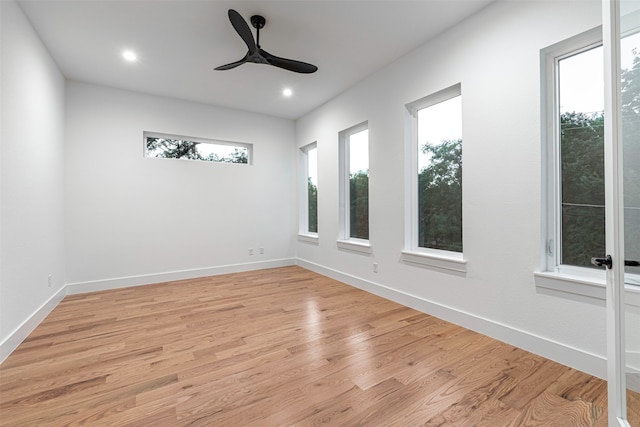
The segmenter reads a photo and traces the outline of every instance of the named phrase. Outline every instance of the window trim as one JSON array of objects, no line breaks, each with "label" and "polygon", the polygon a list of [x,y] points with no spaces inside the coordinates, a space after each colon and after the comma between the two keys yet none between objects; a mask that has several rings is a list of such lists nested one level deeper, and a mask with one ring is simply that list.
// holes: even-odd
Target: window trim
[{"label": "window trim", "polygon": [[[543,293],[579,301],[589,302],[598,305],[604,306],[606,299],[606,280],[603,273],[601,278],[581,276],[569,273],[542,271],[537,271],[533,273],[534,275],[534,282],[538,291]],[[640,307],[640,286],[625,284],[625,301],[627,305]]]},{"label": "window trim", "polygon": [[[558,65],[561,60],[581,53],[602,45],[601,27],[597,27],[542,49],[540,54],[541,90],[541,114],[542,160],[541,165],[542,186],[543,192],[541,204],[543,223],[541,229],[540,258],[541,272],[556,274],[559,280],[568,277],[588,284],[603,282],[605,277],[604,272],[584,267],[565,265],[560,264],[559,254],[561,250],[561,232],[560,225],[562,220],[560,206],[561,183],[560,146],[558,139],[559,119],[560,115],[559,106],[559,94]],[[588,290],[585,295],[591,295]]]},{"label": "window trim", "polygon": [[542,239],[540,247],[541,265],[543,271],[582,276],[592,279],[599,280],[605,274],[592,269],[560,264],[559,256],[561,241],[561,232],[560,225],[562,220],[559,202],[561,192],[560,149],[560,144],[558,140],[559,119],[560,115],[559,106],[559,94],[558,67],[559,61],[569,57],[577,55],[602,45],[601,27],[597,27],[560,42],[541,50],[541,113],[542,159],[542,183],[543,195],[541,216],[544,220],[542,231]]},{"label": "window trim", "polygon": [[[160,159],[183,160],[201,162],[199,163],[218,164],[252,165],[253,165],[253,144],[240,142],[189,136],[164,133],[149,131],[143,131],[143,158]],[[201,161],[192,159],[180,158],[169,158],[150,156],[147,149],[147,138],[156,138],[169,139],[216,145],[222,145],[234,147],[241,147],[247,149],[247,163],[218,162],[210,161]]]},{"label": "window trim", "polygon": [[308,189],[309,165],[309,159],[308,152],[318,148],[317,141],[312,142],[312,143],[299,147],[298,154],[300,173],[299,198],[300,202],[299,207],[299,217],[298,240],[310,243],[318,243],[319,236],[318,232],[313,232],[309,231],[309,210]]},{"label": "window trim", "polygon": [[[368,121],[365,121],[339,132],[339,236],[336,242],[338,249],[364,254],[371,254],[372,250],[370,242],[370,235],[368,239],[350,237],[350,158],[349,141],[351,136],[355,134],[369,129]],[[368,151],[370,146],[368,138]],[[370,203],[368,207],[370,210]]]},{"label": "window trim", "polygon": [[347,240],[337,240],[336,242],[338,249],[353,252],[364,254],[373,254],[372,248],[368,240],[356,238],[351,238]]},{"label": "window trim", "polygon": [[401,260],[405,263],[411,265],[429,267],[455,274],[466,274],[467,268],[467,261],[463,253],[431,248],[426,248],[418,246],[418,170],[418,111],[462,95],[461,82],[453,85],[409,103],[405,105],[405,214],[405,229],[404,248],[401,252]]}]

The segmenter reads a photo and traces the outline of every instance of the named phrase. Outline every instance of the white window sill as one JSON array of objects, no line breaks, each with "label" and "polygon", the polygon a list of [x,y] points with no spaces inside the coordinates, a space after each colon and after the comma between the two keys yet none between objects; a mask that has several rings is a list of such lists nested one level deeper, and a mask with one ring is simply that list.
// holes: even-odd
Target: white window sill
[{"label": "white window sill", "polygon": [[337,245],[338,249],[353,252],[364,254],[372,254],[372,248],[368,241],[364,240],[338,240]]},{"label": "white window sill", "polygon": [[467,270],[466,263],[468,262],[464,259],[462,254],[456,254],[452,253],[450,255],[431,253],[404,250],[400,252],[402,261],[408,264],[427,267],[432,267],[450,272],[466,274]]},{"label": "white window sill", "polygon": [[[576,300],[594,302],[602,306],[606,299],[606,282],[602,279],[579,277],[561,273],[553,272],[534,272],[534,279],[536,287],[542,290],[550,291],[548,293]],[[640,286],[625,285],[625,301],[627,305],[640,306]]]},{"label": "white window sill", "polygon": [[298,241],[316,245],[319,245],[319,238],[317,234],[298,234],[297,239],[298,237]]}]

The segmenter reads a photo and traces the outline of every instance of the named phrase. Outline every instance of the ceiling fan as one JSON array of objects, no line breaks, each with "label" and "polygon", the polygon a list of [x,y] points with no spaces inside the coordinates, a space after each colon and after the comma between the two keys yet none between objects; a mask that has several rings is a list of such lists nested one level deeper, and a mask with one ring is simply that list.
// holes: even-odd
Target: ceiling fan
[{"label": "ceiling fan", "polygon": [[243,58],[238,61],[224,65],[215,68],[215,70],[228,70],[234,68],[247,62],[262,64],[267,64],[295,72],[302,73],[314,73],[318,68],[314,65],[303,62],[290,59],[282,58],[272,55],[260,48],[259,40],[260,29],[264,27],[266,22],[265,18],[259,15],[255,15],[251,17],[252,26],[257,29],[256,41],[254,41],[252,33],[247,23],[237,11],[229,9],[228,14],[231,24],[246,44],[248,48],[248,52]]}]

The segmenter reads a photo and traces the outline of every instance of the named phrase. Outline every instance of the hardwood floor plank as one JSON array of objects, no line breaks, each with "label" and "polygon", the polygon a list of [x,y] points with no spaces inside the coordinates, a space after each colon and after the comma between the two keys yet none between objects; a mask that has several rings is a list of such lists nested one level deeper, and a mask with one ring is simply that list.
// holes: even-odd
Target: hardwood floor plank
[{"label": "hardwood floor plank", "polygon": [[0,367],[0,422],[1,426],[68,425],[123,426],[287,426],[291,425],[372,426],[452,425],[461,426],[551,425],[574,426],[606,425],[606,383],[578,371],[298,267],[286,267],[67,296]]},{"label": "hardwood floor plank", "polygon": [[518,425],[529,426],[590,426],[603,415],[597,411],[591,403],[578,400],[572,402],[555,395],[544,392],[539,395],[525,408],[520,417],[516,422]]},{"label": "hardwood floor plank", "polygon": [[604,409],[607,405],[607,396],[606,391],[607,387],[607,383],[577,370],[573,369],[569,369],[544,391],[558,396],[570,401],[580,400],[587,401]]},{"label": "hardwood floor plank", "polygon": [[571,368],[546,360],[539,367],[536,371],[518,383],[510,393],[500,398],[500,400],[517,409],[521,410],[536,398],[550,386],[555,382],[558,377],[567,372]]},{"label": "hardwood floor plank", "polygon": [[494,427],[498,426],[507,427],[517,425],[516,421],[520,416],[521,412],[502,402],[496,399],[489,399],[477,408],[466,418],[460,423],[460,427]]},{"label": "hardwood floor plank", "polygon": [[123,427],[137,427],[160,426],[172,426],[177,424],[177,420],[175,408],[170,408],[156,412],[149,412],[149,414],[143,417],[138,418],[131,421],[120,421],[116,419],[113,419],[113,425],[119,425]]},{"label": "hardwood floor plank", "polygon": [[[438,370],[417,380],[389,395],[378,406],[370,407],[351,420],[352,425],[374,425],[378,423],[382,425],[422,425],[438,411],[436,403],[440,395],[439,403],[447,400],[441,396],[443,389],[449,388],[457,379],[450,374],[442,370]],[[441,405],[447,406],[448,402]],[[388,408],[393,408],[392,412]]]}]

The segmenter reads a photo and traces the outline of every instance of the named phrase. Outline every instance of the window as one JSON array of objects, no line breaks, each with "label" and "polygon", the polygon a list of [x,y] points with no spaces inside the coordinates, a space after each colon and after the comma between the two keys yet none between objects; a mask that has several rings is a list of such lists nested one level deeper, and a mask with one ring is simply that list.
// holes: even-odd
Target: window
[{"label": "window", "polygon": [[605,254],[604,135],[604,98],[603,55],[599,31],[592,31],[554,46],[545,51],[547,72],[546,79],[546,108],[544,117],[547,131],[545,144],[547,172],[547,190],[546,264],[549,271],[589,274],[586,270],[595,268],[590,263],[591,257]]},{"label": "window", "polygon": [[[604,159],[604,94],[603,57],[600,27],[541,50],[542,73],[543,177],[545,182],[543,206],[544,232],[541,248],[543,272],[536,273],[536,284],[542,288],[604,300],[604,272],[590,263],[591,257],[605,255],[605,182]],[[634,30],[621,40],[622,57],[633,57],[633,61],[622,61],[622,123],[625,169],[625,227],[627,235],[634,235],[633,230],[640,229],[640,202],[637,197],[640,171],[636,166],[638,155],[638,100],[633,96],[640,71],[640,33]],[[625,256],[630,259],[640,253],[640,239],[625,239]],[[640,277],[630,266],[624,279],[629,284],[640,284]]]},{"label": "window", "polygon": [[317,145],[315,142],[300,149],[300,158],[301,184],[300,203],[301,207],[300,214],[300,235],[317,235],[318,231],[318,190]]},{"label": "window", "polygon": [[417,114],[418,132],[418,177],[418,247],[439,249],[457,252],[462,252],[462,151],[461,96],[454,97],[418,110]]},{"label": "window", "polygon": [[[635,236],[635,238],[625,238],[625,258],[629,260],[640,260],[640,23],[640,9],[624,17],[622,21],[623,28],[633,26],[621,40],[621,64],[622,72],[621,76],[622,100],[622,125],[624,164],[624,222],[625,236]],[[640,266],[626,266],[625,283],[639,286],[635,289],[640,291]]]},{"label": "window", "polygon": [[352,243],[350,247],[341,246],[350,250],[358,250],[363,248],[368,253],[369,227],[369,149],[368,127],[366,122],[341,132],[339,136],[340,154],[340,218],[341,240]]},{"label": "window", "polygon": [[[432,265],[450,270],[464,271],[465,267],[462,257],[463,248],[462,207],[462,120],[461,87],[459,84],[406,105],[409,125],[406,148],[407,156],[407,202],[405,257],[405,261]],[[444,259],[445,263],[438,261],[434,263],[428,257]]]},{"label": "window", "polygon": [[156,133],[144,132],[144,153],[145,157],[167,158],[176,158],[211,162],[224,163],[251,164],[252,145],[243,143],[230,142]]}]

